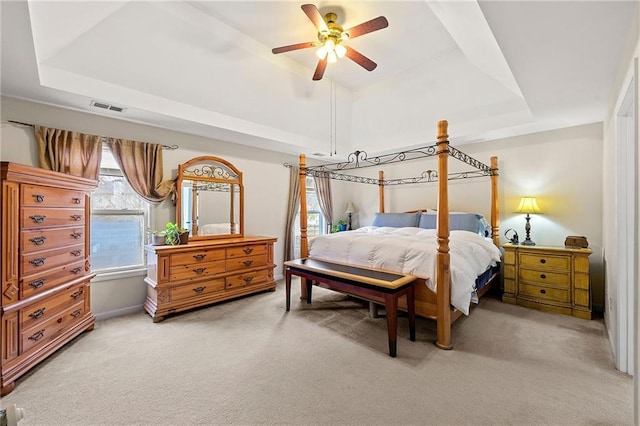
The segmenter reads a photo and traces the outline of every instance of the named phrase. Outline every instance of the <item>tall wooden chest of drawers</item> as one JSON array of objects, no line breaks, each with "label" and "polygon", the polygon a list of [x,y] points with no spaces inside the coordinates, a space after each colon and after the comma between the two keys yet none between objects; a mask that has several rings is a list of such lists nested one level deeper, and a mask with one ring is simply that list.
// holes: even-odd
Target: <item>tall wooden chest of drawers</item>
[{"label": "tall wooden chest of drawers", "polygon": [[593,252],[589,249],[580,248],[532,246],[522,246],[507,244],[504,248],[504,285],[503,302],[516,304],[548,311],[560,313],[586,319],[591,319],[591,305],[589,271],[589,255]]},{"label": "tall wooden chest of drawers", "polygon": [[90,308],[90,280],[96,275],[90,273],[89,251],[90,203],[90,191],[97,186],[98,181],[8,162],[0,162],[1,192],[0,230],[1,248],[1,288],[0,391],[2,396],[12,391],[16,379],[82,332],[93,328],[95,320]]},{"label": "tall wooden chest of drawers", "polygon": [[278,239],[269,237],[239,237],[190,242],[185,245],[167,246],[147,246],[147,276],[145,280],[148,286],[147,296],[144,307],[152,317],[154,322],[162,321],[166,315],[266,290],[275,290],[273,252],[273,244]]}]

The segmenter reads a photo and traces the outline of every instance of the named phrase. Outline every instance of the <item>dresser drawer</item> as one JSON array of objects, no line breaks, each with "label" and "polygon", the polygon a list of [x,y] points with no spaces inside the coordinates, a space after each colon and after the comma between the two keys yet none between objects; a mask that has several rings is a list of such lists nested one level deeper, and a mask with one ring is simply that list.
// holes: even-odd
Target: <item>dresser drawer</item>
[{"label": "dresser drawer", "polygon": [[21,232],[21,248],[23,253],[25,253],[53,248],[73,244],[83,240],[85,231],[83,226],[80,227],[43,229]]},{"label": "dresser drawer", "polygon": [[46,321],[50,318],[58,314],[62,311],[76,304],[84,301],[85,290],[84,286],[77,286],[65,291],[58,295],[38,302],[30,305],[20,311],[20,323],[22,328],[30,328],[38,324]]},{"label": "dresser drawer", "polygon": [[252,255],[267,254],[267,244],[251,244],[253,245],[248,245],[236,247],[228,248],[226,254],[227,259]]},{"label": "dresser drawer", "polygon": [[542,254],[537,254],[521,253],[519,257],[519,268],[538,268],[559,270],[566,271],[570,271],[571,258],[568,256],[558,256]]},{"label": "dresser drawer", "polygon": [[520,283],[518,288],[519,290],[518,296],[527,296],[538,299],[566,303],[570,303],[570,289],[560,289],[541,286]]},{"label": "dresser drawer", "polygon": [[21,185],[22,203],[23,206],[58,207],[84,207],[85,203],[85,195],[83,191],[68,190],[51,187],[23,184]]},{"label": "dresser drawer", "polygon": [[46,209],[38,207],[26,207],[21,209],[21,216],[20,221],[23,229],[32,229],[65,226],[82,226],[85,222],[85,213],[84,209]]},{"label": "dresser drawer", "polygon": [[544,271],[540,270],[520,269],[519,277],[521,281],[531,282],[532,283],[538,283],[543,286],[549,285],[552,286],[570,289],[571,277],[569,272],[565,273]]},{"label": "dresser drawer", "polygon": [[225,257],[225,249],[204,249],[202,250],[171,254],[170,259],[170,263],[172,267],[180,265],[190,265],[209,262],[217,260],[223,260]]},{"label": "dresser drawer", "polygon": [[20,284],[20,298],[25,299],[46,290],[69,281],[83,276],[86,272],[84,259],[70,264],[62,265],[56,267],[45,271],[35,273],[24,277]]},{"label": "dresser drawer", "polygon": [[243,270],[267,265],[267,258],[266,253],[259,255],[228,259],[226,262],[226,270],[227,272]]},{"label": "dresser drawer", "polygon": [[59,336],[62,332],[85,315],[86,311],[84,302],[72,306],[47,320],[29,329],[25,329],[21,334],[21,352],[23,353],[35,348],[43,345]]},{"label": "dresser drawer", "polygon": [[244,287],[261,283],[267,280],[268,276],[268,270],[261,270],[259,271],[250,272],[232,276],[226,278],[226,289],[230,289]]},{"label": "dresser drawer", "polygon": [[221,273],[225,271],[225,262],[221,260],[210,262],[186,265],[172,266],[170,270],[170,281],[191,280],[198,280],[209,277],[213,275]]},{"label": "dresser drawer", "polygon": [[170,300],[175,301],[197,297],[225,290],[225,280],[221,278],[204,282],[172,288],[170,291]]},{"label": "dresser drawer", "polygon": [[71,246],[25,254],[21,256],[21,268],[23,275],[27,275],[50,269],[54,267],[71,263],[85,258],[84,251],[84,243]]}]

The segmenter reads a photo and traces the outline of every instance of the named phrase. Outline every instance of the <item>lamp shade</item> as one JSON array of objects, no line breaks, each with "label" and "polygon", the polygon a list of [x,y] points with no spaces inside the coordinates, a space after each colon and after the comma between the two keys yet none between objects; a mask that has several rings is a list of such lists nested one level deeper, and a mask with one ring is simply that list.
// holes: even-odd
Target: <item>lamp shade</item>
[{"label": "lamp shade", "polygon": [[543,213],[537,204],[536,197],[522,197],[518,206],[514,212],[517,213],[535,214],[539,214]]},{"label": "lamp shade", "polygon": [[357,211],[354,206],[351,202],[348,202],[347,205],[345,213],[347,214],[351,214],[356,212]]}]

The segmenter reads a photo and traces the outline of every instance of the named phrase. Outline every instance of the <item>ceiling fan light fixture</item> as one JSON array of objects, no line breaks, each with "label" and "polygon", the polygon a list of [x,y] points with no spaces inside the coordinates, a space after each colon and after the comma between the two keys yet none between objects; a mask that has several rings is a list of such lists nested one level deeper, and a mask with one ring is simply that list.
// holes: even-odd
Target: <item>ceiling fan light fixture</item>
[{"label": "ceiling fan light fixture", "polygon": [[343,58],[345,55],[347,51],[346,47],[345,47],[341,44],[337,44],[334,50],[338,58]]},{"label": "ceiling fan light fixture", "polygon": [[325,46],[324,45],[322,46],[316,50],[316,56],[321,60],[323,60],[327,55],[327,51]]},{"label": "ceiling fan light fixture", "polygon": [[336,52],[332,50],[333,51],[329,51],[327,55],[327,59],[329,63],[333,63],[337,62],[338,56],[337,58]]}]

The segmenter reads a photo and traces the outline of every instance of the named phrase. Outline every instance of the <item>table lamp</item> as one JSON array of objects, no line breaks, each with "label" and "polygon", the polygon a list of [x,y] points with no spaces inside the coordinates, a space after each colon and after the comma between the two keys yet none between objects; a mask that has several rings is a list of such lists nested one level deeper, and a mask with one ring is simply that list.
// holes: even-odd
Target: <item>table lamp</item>
[{"label": "table lamp", "polygon": [[530,232],[531,228],[530,223],[530,214],[541,214],[542,212],[538,205],[535,197],[522,197],[518,206],[515,211],[515,213],[527,213],[525,226],[526,236],[525,240],[521,242],[522,245],[531,246],[535,246],[535,242],[530,239]]},{"label": "table lamp", "polygon": [[357,212],[357,211],[354,206],[351,202],[348,202],[347,205],[345,213],[346,213],[348,217],[348,221],[347,230],[352,230],[352,214]]}]

